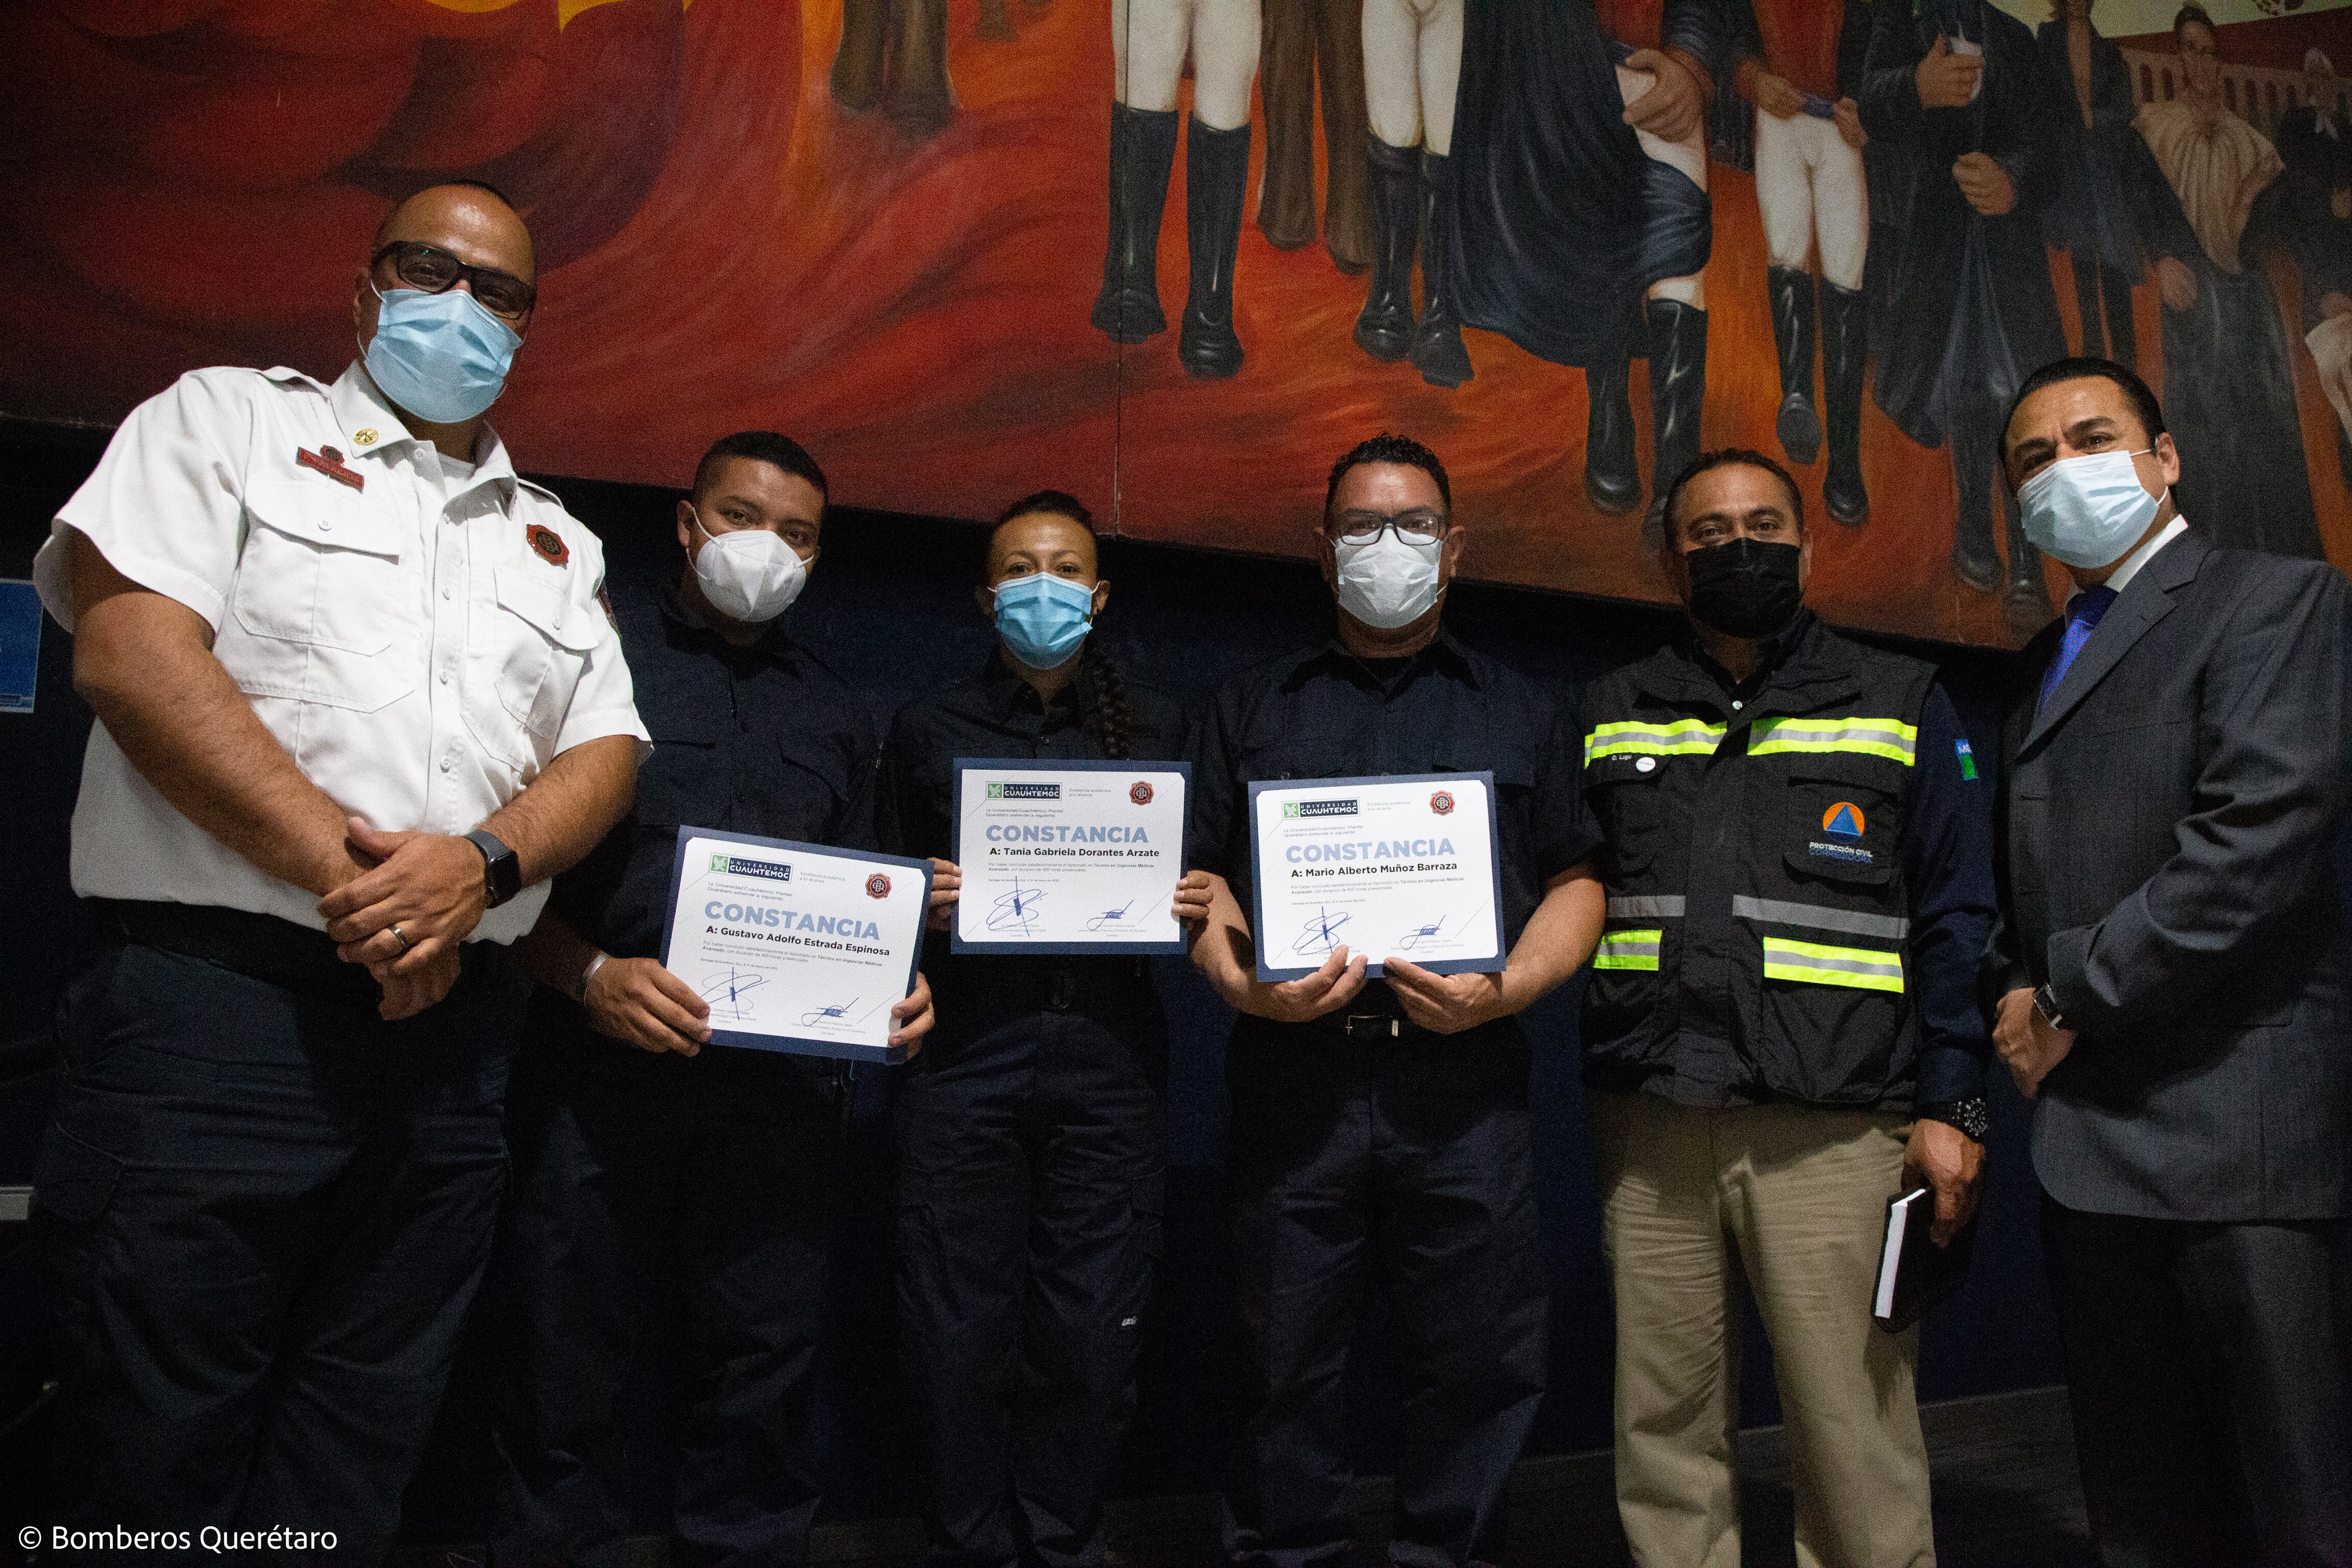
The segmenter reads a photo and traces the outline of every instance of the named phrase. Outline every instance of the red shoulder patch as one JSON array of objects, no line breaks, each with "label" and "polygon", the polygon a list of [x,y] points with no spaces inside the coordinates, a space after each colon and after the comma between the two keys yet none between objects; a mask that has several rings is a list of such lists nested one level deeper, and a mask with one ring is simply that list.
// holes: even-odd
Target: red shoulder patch
[{"label": "red shoulder patch", "polygon": [[560,534],[544,525],[529,523],[526,528],[526,538],[530,547],[541,558],[556,566],[564,566],[569,561],[569,548]]}]

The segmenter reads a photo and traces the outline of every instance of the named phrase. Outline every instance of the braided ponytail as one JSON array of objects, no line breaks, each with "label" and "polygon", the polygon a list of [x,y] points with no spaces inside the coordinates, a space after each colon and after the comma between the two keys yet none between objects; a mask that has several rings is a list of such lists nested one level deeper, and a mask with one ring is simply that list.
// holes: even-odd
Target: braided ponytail
[{"label": "braided ponytail", "polygon": [[1125,760],[1132,754],[1132,717],[1125,678],[1118,666],[1090,639],[1078,672],[1079,695],[1091,718],[1103,755],[1108,760]]}]

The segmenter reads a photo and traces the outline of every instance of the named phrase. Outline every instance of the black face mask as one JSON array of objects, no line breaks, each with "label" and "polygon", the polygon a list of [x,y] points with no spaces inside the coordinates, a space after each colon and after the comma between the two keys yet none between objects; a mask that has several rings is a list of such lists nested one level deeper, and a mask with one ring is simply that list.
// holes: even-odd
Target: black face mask
[{"label": "black face mask", "polygon": [[1769,636],[1786,626],[1801,607],[1800,546],[1742,538],[1688,552],[1683,559],[1690,582],[1688,608],[1700,623],[1728,637],[1752,639]]}]

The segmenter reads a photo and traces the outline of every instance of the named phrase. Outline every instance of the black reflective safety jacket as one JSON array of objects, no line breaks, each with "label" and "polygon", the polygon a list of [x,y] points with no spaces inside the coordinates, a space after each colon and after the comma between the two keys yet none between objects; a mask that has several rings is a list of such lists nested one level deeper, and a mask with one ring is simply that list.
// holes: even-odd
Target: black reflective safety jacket
[{"label": "black reflective safety jacket", "polygon": [[1649,1088],[1684,1103],[1716,1107],[1777,1098],[1844,1107],[1909,1101],[1917,1082],[1919,1023],[1905,847],[1933,667],[1854,644],[1810,617],[1791,630],[1778,663],[1738,701],[1687,647],[1674,647],[1601,679],[1588,689],[1580,727],[1583,795],[1602,829],[1608,921],[1584,1003],[1582,1032],[1589,1081],[1606,1089]]}]

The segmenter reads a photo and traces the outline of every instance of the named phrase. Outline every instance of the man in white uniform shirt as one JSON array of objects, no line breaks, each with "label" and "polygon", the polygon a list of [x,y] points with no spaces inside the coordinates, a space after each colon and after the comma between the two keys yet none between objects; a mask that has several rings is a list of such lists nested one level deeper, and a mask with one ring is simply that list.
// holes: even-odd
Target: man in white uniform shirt
[{"label": "man in white uniform shirt", "polygon": [[64,1348],[53,1513],[58,1524],[333,1531],[340,1553],[383,1555],[485,1258],[503,1178],[502,1097],[521,1006],[500,945],[530,929],[551,878],[590,849],[627,808],[645,733],[602,594],[601,546],[549,493],[519,479],[484,416],[536,303],[530,233],[487,187],[444,184],[409,198],[383,222],[354,288],[358,362],[330,387],[291,370],[202,369],[134,410],[57,521],[34,568],[45,605],[75,635],[75,685],[96,711],[73,827],[72,874],[94,937],[65,1001],[70,1085],[38,1165],[36,1205]]}]

